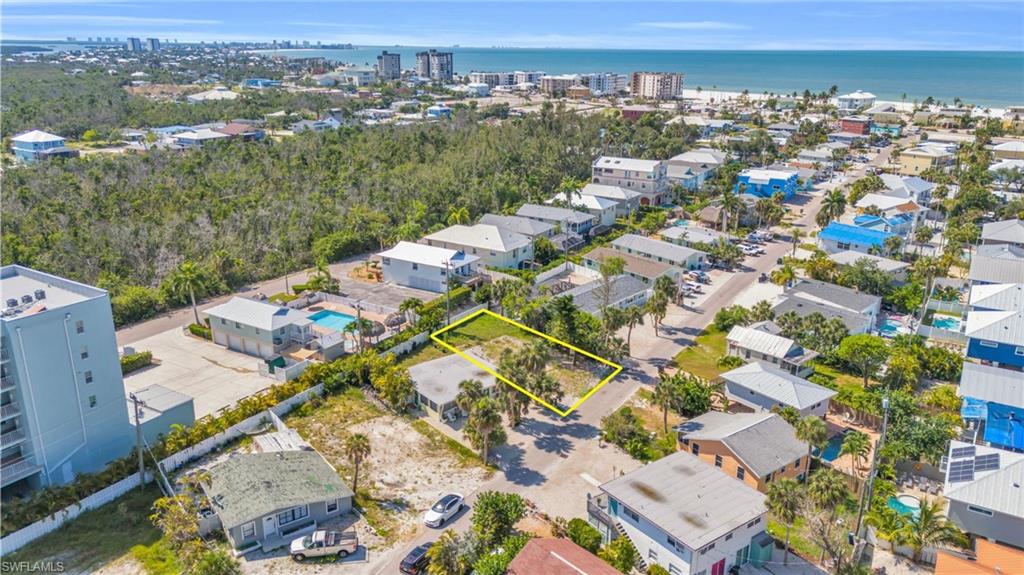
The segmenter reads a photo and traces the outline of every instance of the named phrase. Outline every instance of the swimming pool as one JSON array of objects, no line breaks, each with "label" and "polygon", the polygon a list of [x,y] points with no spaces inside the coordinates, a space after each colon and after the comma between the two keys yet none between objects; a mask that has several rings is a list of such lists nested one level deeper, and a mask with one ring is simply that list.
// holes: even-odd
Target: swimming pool
[{"label": "swimming pool", "polygon": [[843,443],[844,435],[842,434],[838,434],[829,439],[825,449],[818,455],[823,461],[832,462],[838,457]]},{"label": "swimming pool", "polygon": [[911,495],[903,494],[905,495],[893,496],[889,498],[887,503],[889,507],[902,515],[915,515],[919,512],[920,506],[920,502],[917,497]]},{"label": "swimming pool", "polygon": [[895,337],[900,331],[902,327],[902,323],[891,318],[886,318],[879,327],[879,332],[882,337]]},{"label": "swimming pool", "polygon": [[322,310],[310,316],[310,319],[316,324],[320,326],[338,331],[344,331],[345,326],[355,320],[354,316],[330,310]]},{"label": "swimming pool", "polygon": [[689,220],[681,219],[677,219],[674,223],[675,226],[680,227],[688,227],[689,223]]},{"label": "swimming pool", "polygon": [[956,316],[941,314],[934,314],[931,321],[931,326],[950,331],[959,332],[961,324],[961,319]]}]

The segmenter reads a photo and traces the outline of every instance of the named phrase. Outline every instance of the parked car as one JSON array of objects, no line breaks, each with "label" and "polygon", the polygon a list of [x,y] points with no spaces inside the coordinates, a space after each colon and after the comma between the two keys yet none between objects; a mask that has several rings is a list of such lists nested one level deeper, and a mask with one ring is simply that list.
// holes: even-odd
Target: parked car
[{"label": "parked car", "polygon": [[336,531],[318,530],[311,534],[293,540],[290,546],[290,554],[293,560],[301,561],[311,557],[336,556],[343,559],[356,551],[359,545],[357,536],[354,531]]},{"label": "parked car", "polygon": [[434,543],[429,542],[416,547],[410,551],[401,562],[399,568],[401,573],[408,575],[419,575],[426,572],[430,562],[428,557],[427,552]]},{"label": "parked car", "polygon": [[710,278],[707,273],[699,270],[692,270],[687,273],[687,277],[691,280],[706,284],[710,283]]},{"label": "parked car", "polygon": [[769,230],[758,230],[756,233],[763,241],[770,242],[774,240],[775,236],[773,232]]},{"label": "parked car", "polygon": [[741,244],[740,249],[749,254],[753,255],[764,254],[765,250],[759,246],[752,244]]},{"label": "parked car", "polygon": [[439,528],[448,520],[455,516],[464,507],[464,499],[462,495],[458,494],[447,494],[437,501],[426,513],[424,518],[424,522],[427,526],[432,527]]},{"label": "parked car", "polygon": [[700,293],[702,288],[701,284],[693,281],[687,281],[683,284],[685,288],[687,288],[696,293]]},{"label": "parked car", "polygon": [[745,241],[751,243],[757,244],[763,241],[759,234],[755,232],[747,234]]}]

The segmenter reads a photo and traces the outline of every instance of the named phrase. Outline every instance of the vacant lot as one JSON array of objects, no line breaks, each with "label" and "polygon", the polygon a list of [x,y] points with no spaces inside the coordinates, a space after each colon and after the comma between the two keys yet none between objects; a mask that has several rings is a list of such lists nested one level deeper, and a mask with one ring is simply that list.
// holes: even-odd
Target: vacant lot
[{"label": "vacant lot", "polygon": [[705,379],[714,379],[726,370],[718,367],[717,360],[726,353],[726,333],[717,331],[710,327],[695,339],[695,343],[677,354],[674,359],[675,365],[684,371]]}]

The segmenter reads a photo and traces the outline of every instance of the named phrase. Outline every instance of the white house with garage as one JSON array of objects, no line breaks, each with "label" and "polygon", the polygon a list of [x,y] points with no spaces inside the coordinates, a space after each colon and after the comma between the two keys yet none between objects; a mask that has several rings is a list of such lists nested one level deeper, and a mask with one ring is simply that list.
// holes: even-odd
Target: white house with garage
[{"label": "white house with garage", "polygon": [[305,344],[315,337],[312,328],[314,323],[307,312],[241,297],[234,297],[227,302],[204,311],[209,323],[214,343],[224,346],[232,350],[267,359],[276,355],[282,350],[294,344]]},{"label": "white house with garage", "polygon": [[430,246],[459,250],[468,255],[479,256],[480,265],[514,269],[523,267],[524,263],[533,259],[533,243],[529,237],[494,225],[477,224],[472,226],[454,225],[424,237],[423,242]]},{"label": "white house with garage", "polygon": [[470,255],[458,250],[402,241],[393,247],[377,255],[381,256],[384,281],[402,286],[436,292],[444,292],[450,277],[467,279],[477,274],[478,256]]}]

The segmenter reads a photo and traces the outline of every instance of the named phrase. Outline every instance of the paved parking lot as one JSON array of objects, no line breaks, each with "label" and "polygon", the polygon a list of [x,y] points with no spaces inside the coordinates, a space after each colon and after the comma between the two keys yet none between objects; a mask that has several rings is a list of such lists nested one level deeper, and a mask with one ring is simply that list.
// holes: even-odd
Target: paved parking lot
[{"label": "paved parking lot", "polygon": [[158,384],[193,397],[196,419],[235,404],[238,400],[270,386],[275,380],[260,376],[258,372],[259,358],[232,351],[208,341],[191,336],[176,328],[144,339],[131,344],[138,351],[151,351],[160,364],[130,374],[124,378],[126,390],[132,392],[150,385]]},{"label": "paved parking lot", "polygon": [[352,269],[363,265],[362,260],[354,262],[345,262],[331,266],[331,272],[339,281],[339,291],[342,296],[392,308],[396,310],[403,301],[410,298],[417,298],[425,303],[443,295],[428,291],[400,286],[388,283],[372,283],[353,279],[348,276],[348,272]]}]

